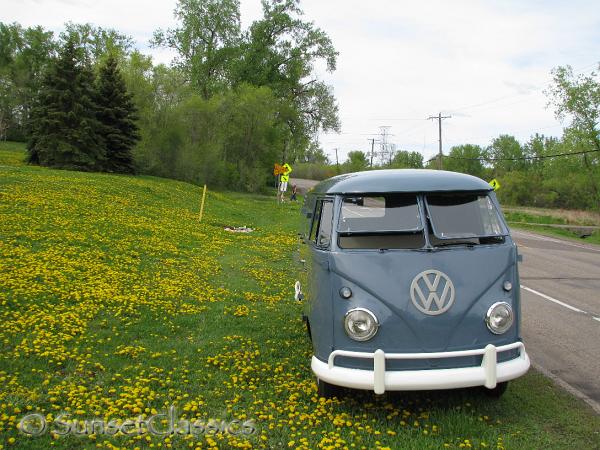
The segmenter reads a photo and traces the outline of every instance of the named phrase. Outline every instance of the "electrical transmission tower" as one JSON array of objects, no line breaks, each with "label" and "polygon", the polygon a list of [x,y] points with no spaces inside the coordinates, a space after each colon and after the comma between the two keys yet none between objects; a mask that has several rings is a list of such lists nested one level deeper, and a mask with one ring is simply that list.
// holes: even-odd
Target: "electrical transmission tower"
[{"label": "electrical transmission tower", "polygon": [[440,111],[440,113],[436,116],[432,116],[428,117],[428,121],[433,119],[438,120],[439,134],[439,142],[438,163],[438,170],[442,170],[443,167],[442,162],[442,155],[443,157],[442,150],[442,120],[444,119],[451,118],[451,116],[442,116]]},{"label": "electrical transmission tower", "polygon": [[391,126],[380,126],[380,137],[381,135],[380,144],[380,163],[382,166],[386,164],[386,162],[391,162],[393,150],[391,145],[388,141],[389,137],[394,135],[389,133]]}]

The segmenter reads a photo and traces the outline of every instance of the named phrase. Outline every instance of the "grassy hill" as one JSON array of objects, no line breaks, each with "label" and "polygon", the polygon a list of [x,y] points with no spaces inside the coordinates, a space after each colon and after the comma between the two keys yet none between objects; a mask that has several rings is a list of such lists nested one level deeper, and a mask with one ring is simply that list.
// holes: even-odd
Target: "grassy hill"
[{"label": "grassy hill", "polygon": [[[378,398],[368,392],[334,401],[318,398],[309,365],[311,349],[300,318],[301,306],[293,301],[298,204],[276,205],[274,198],[209,191],[204,222],[198,223],[200,189],[196,186],[165,179],[51,170],[22,164],[23,146],[8,143],[0,146],[0,271],[0,448],[304,448],[598,448],[599,419],[534,371],[512,385],[503,399],[494,402],[472,390],[386,395]],[[31,437],[16,430],[23,415],[38,412],[50,421],[67,412],[63,420],[128,419],[166,412],[171,405],[177,405],[177,418],[214,420],[216,424],[252,420],[257,432],[249,436],[214,432],[195,436],[103,435],[65,436],[53,432]],[[256,229],[250,234],[228,233],[223,227],[245,225]],[[66,428],[48,424],[57,432]]]}]

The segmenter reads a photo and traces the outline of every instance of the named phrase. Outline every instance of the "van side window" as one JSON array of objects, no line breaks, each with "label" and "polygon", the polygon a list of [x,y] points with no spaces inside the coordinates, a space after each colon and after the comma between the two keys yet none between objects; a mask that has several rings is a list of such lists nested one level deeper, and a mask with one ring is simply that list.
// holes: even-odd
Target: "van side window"
[{"label": "van side window", "polygon": [[325,248],[329,247],[332,232],[333,222],[333,202],[330,200],[317,200],[310,236],[310,240],[315,243],[318,248]]},{"label": "van side window", "polygon": [[316,245],[321,248],[328,248],[330,244],[333,224],[333,201],[323,201],[322,203],[321,218],[318,231]]}]

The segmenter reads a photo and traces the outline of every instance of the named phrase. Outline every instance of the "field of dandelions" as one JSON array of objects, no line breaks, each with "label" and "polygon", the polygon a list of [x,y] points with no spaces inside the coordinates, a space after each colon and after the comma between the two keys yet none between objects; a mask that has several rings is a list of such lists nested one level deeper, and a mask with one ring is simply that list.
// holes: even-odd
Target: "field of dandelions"
[{"label": "field of dandelions", "polygon": [[[502,400],[491,400],[476,390],[375,395],[367,392],[351,393],[341,399],[319,399],[310,367],[311,348],[301,318],[302,306],[293,301],[293,283],[297,278],[297,233],[300,217],[298,203],[276,204],[273,197],[209,192],[203,222],[198,222],[200,187],[165,179],[61,171],[23,165],[22,148],[12,143],[0,147],[0,449],[158,448],[363,449],[478,448],[600,448],[599,419],[534,371],[512,384]],[[86,433],[63,435],[52,430],[52,421],[61,416],[74,428],[90,419],[122,421],[164,413],[173,405],[179,419],[253,423],[254,433],[243,434],[214,429],[197,434],[118,434]],[[36,437],[18,430],[22,418],[33,413],[44,416],[49,428]],[[248,226],[256,230],[248,234],[226,232],[225,226]]]}]

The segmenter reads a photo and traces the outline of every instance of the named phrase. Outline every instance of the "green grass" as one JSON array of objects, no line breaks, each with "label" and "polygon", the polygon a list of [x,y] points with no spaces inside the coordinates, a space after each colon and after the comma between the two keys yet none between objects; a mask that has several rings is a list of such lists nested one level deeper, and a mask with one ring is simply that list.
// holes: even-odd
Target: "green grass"
[{"label": "green grass", "polygon": [[24,165],[25,153],[25,143],[6,141],[0,141],[0,166],[17,166]]},{"label": "green grass", "polygon": [[[200,188],[166,179],[59,171],[20,164],[22,151],[3,144],[0,150],[0,235],[0,445],[4,448],[159,448],[422,448],[599,448],[600,418],[535,371],[512,383],[502,400],[491,400],[476,390],[375,395],[365,392],[329,401],[318,398],[309,365],[311,350],[300,316],[302,307],[292,300],[299,204],[276,205],[275,198],[209,191],[204,222],[198,223]],[[15,427],[26,412],[38,412],[52,419],[62,412],[70,412],[72,418],[89,419],[97,417],[126,419],[165,410],[173,403],[186,418],[254,420],[258,433],[248,437],[220,434],[195,438],[135,436],[24,436]],[[227,233],[224,225],[255,227],[250,235]]]},{"label": "green grass", "polygon": [[[531,212],[515,211],[509,209],[505,211],[506,219],[511,227],[530,231],[545,235],[559,237],[586,243],[596,244],[600,244],[600,230],[595,230],[589,235],[582,238],[576,227],[583,224],[578,221],[573,221],[561,214],[553,215],[552,210],[542,210],[536,213]],[[573,225],[574,229],[550,227],[543,224]],[[530,225],[532,224],[541,224],[539,225]]]}]

